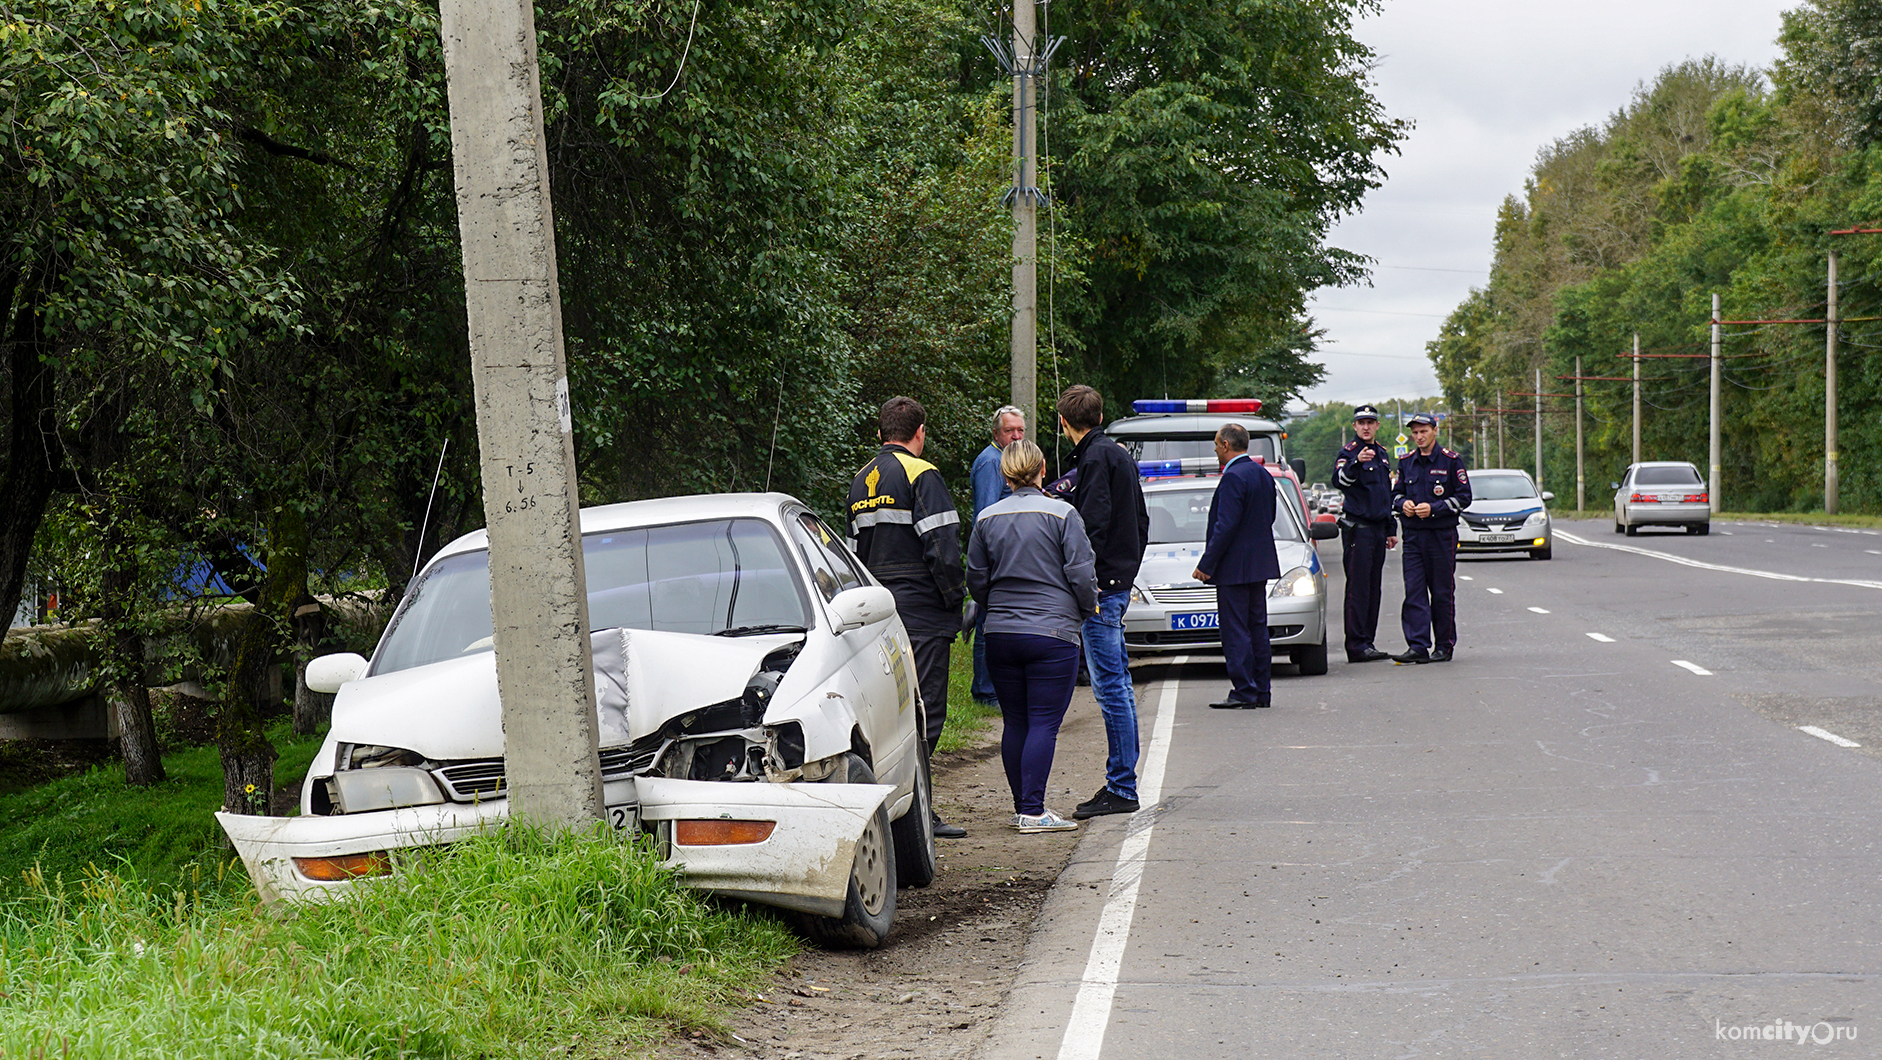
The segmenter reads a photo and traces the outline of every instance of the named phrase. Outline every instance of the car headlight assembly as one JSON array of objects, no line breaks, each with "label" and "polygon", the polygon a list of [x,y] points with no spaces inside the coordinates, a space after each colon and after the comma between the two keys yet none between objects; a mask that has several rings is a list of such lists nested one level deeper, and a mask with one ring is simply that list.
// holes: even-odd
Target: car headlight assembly
[{"label": "car headlight assembly", "polygon": [[1530,515],[1526,521],[1526,525],[1531,526],[1539,526],[1547,523],[1547,516],[1545,512],[1538,511]]},{"label": "car headlight assembly", "polygon": [[1129,602],[1141,604],[1148,602],[1147,593],[1139,586],[1133,585],[1129,594]]},{"label": "car headlight assembly", "polygon": [[1269,598],[1304,597],[1316,595],[1319,590],[1317,579],[1310,569],[1304,566],[1294,568],[1275,581],[1269,591]]}]

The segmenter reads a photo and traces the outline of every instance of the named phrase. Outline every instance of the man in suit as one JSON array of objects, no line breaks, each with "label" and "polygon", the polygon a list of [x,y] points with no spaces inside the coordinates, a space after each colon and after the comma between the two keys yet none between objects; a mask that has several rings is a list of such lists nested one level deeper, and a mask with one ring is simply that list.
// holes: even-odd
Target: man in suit
[{"label": "man in suit", "polygon": [[1216,587],[1220,631],[1232,689],[1226,699],[1210,704],[1219,709],[1271,707],[1272,652],[1267,623],[1267,582],[1280,576],[1273,534],[1277,497],[1273,476],[1248,456],[1249,434],[1243,426],[1231,423],[1220,427],[1215,437],[1215,451],[1223,466],[1222,478],[1212,499],[1207,522],[1207,544],[1193,577]]}]

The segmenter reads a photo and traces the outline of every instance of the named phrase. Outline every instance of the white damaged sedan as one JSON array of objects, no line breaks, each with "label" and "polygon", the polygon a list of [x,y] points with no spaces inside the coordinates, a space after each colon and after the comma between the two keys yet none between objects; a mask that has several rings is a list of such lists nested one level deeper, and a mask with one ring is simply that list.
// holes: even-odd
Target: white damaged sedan
[{"label": "white damaged sedan", "polygon": [[[803,912],[808,934],[823,944],[875,946],[890,932],[897,885],[927,885],[935,875],[930,776],[909,642],[890,595],[805,505],[780,493],[665,498],[582,510],[581,526],[595,672],[604,798],[613,825],[649,832],[661,853],[693,887]],[[480,530],[445,546],[413,582],[369,661],[356,655],[327,656],[308,665],[308,685],[337,691],[331,730],[303,784],[299,817],[279,818],[217,814],[265,899],[323,898],[395,868],[389,850],[446,843],[505,818],[504,740],[491,637],[487,541]]]}]

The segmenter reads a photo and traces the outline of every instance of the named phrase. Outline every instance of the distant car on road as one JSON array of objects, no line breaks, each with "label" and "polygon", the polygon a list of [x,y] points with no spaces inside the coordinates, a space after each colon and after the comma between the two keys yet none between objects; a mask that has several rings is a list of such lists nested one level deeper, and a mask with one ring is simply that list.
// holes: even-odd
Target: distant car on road
[{"label": "distant car on road", "polygon": [[1484,469],[1469,472],[1473,501],[1462,514],[1458,528],[1458,551],[1466,553],[1525,552],[1533,559],[1546,560],[1552,558],[1552,521],[1546,506],[1555,496],[1550,492],[1538,492],[1529,474],[1519,469]]},{"label": "distant car on road", "polygon": [[1684,528],[1688,534],[1705,535],[1709,533],[1710,503],[1706,482],[1692,463],[1680,461],[1661,461],[1630,464],[1620,481],[1611,484],[1614,493],[1615,532],[1633,537],[1641,526],[1662,526]]}]

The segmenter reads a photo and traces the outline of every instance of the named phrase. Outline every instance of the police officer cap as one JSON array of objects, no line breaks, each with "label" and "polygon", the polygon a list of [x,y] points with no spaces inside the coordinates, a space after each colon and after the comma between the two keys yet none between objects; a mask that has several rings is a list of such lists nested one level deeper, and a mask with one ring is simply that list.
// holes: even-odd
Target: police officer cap
[{"label": "police officer cap", "polygon": [[1433,416],[1423,413],[1415,413],[1407,418],[1406,423],[1407,426],[1417,425],[1421,424],[1426,425],[1435,426],[1435,420]]},{"label": "police officer cap", "polygon": [[1354,408],[1353,417],[1354,421],[1368,419],[1378,421],[1380,417],[1377,408],[1369,404],[1362,404]]}]

